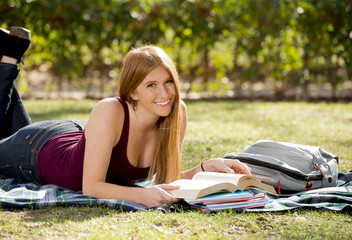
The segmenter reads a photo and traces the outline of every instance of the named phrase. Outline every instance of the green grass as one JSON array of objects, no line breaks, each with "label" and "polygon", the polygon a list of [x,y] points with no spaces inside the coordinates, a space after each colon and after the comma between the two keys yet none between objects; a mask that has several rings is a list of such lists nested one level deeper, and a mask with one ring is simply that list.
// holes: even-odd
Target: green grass
[{"label": "green grass", "polygon": [[[345,213],[301,210],[282,213],[267,213],[253,214],[232,212],[228,213],[205,214],[200,212],[164,213],[155,211],[145,212],[123,213],[112,209],[101,207],[69,207],[65,208],[48,208],[37,210],[26,210],[22,211],[0,210],[0,238],[27,239],[175,239],[285,239],[352,239],[352,223],[351,216]],[[234,151],[241,152],[247,146],[260,139],[267,139],[292,142],[319,146],[326,150],[340,156],[339,171],[347,171],[352,169],[352,113],[352,104],[304,103],[282,102],[275,103],[267,102],[187,102],[189,118],[188,128],[183,147],[184,168],[189,168],[206,159],[221,156],[225,153]],[[33,122],[49,119],[74,119],[87,120],[90,112],[96,101],[26,101],[25,104],[31,115]]]}]

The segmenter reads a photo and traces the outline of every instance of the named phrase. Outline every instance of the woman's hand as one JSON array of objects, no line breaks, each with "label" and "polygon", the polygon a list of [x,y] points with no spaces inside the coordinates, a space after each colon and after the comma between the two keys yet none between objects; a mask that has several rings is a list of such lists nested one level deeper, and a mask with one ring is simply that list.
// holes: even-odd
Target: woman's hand
[{"label": "woman's hand", "polygon": [[203,162],[203,167],[204,171],[219,172],[230,173],[245,174],[250,175],[251,170],[248,166],[242,163],[238,160],[234,160],[221,158],[214,158]]},{"label": "woman's hand", "polygon": [[144,205],[148,207],[153,207],[160,206],[171,205],[179,200],[171,195],[168,191],[176,190],[179,189],[179,186],[174,186],[166,184],[159,184],[161,185],[157,185],[150,187],[142,189],[143,193],[139,202]]}]

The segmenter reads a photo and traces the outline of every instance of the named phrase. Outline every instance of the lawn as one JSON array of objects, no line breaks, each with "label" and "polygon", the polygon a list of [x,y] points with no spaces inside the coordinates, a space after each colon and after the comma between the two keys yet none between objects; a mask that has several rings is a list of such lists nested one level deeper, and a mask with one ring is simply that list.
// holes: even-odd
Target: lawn
[{"label": "lawn", "polygon": [[[260,239],[268,238],[283,239],[291,238],[296,239],[352,239],[352,220],[349,214],[332,212],[303,210],[281,213],[265,213],[255,214],[228,212],[221,212],[214,214],[207,214],[199,212],[164,213],[156,211],[127,213],[103,207],[68,207],[64,208],[48,208],[37,210],[16,211],[12,210],[0,210],[0,238],[29,239],[169,239]],[[192,167],[204,160],[214,157],[218,157],[228,152],[241,152],[247,146],[260,139],[267,139],[319,146],[339,156],[340,160],[339,170],[343,172],[352,169],[352,104],[328,103],[280,102],[233,102],[229,101],[215,102],[194,101],[187,102],[189,119],[187,131],[183,147],[183,160],[185,169]],[[91,100],[77,101],[24,101],[34,122],[47,119],[74,119],[87,120],[90,111],[96,102]]]}]

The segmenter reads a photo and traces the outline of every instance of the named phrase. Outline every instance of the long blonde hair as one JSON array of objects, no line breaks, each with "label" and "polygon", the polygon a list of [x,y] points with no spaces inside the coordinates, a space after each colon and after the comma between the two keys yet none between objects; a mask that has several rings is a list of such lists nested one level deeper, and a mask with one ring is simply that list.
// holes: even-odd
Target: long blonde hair
[{"label": "long blonde hair", "polygon": [[171,76],[173,78],[176,91],[175,98],[171,113],[165,117],[160,117],[157,124],[158,130],[154,156],[149,172],[148,177],[150,180],[155,173],[155,182],[156,184],[172,182],[180,177],[182,167],[181,158],[181,153],[180,132],[182,121],[182,112],[180,102],[179,77],[176,68],[171,59],[161,48],[154,46],[145,46],[131,50],[126,56],[121,71],[118,83],[119,91],[119,96],[124,100],[130,103],[133,107],[135,109],[138,103],[138,101],[133,100],[131,96],[133,92],[149,73],[157,66],[163,67]]}]

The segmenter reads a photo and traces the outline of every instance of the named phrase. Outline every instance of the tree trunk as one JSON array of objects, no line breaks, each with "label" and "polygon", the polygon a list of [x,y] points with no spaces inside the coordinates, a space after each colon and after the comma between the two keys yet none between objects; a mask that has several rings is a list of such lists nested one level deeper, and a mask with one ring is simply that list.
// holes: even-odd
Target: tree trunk
[{"label": "tree trunk", "polygon": [[60,99],[62,98],[63,82],[63,79],[59,77],[56,76],[55,79],[56,77],[57,87],[57,95],[58,93],[57,98]]},{"label": "tree trunk", "polygon": [[232,80],[235,82],[233,90],[235,94],[236,97],[241,98],[242,96],[242,82],[240,78],[238,76],[239,72],[239,68],[237,64],[238,56],[236,49],[236,45],[233,52],[234,55],[233,66],[231,73],[231,77],[235,79]]},{"label": "tree trunk", "polygon": [[203,58],[204,64],[203,80],[204,86],[204,91],[207,91],[208,90],[209,74],[209,49],[207,45],[206,44],[204,51],[204,60]]},{"label": "tree trunk", "polygon": [[102,100],[105,96],[104,97],[105,89],[105,80],[103,76],[100,76],[100,97]]},{"label": "tree trunk", "polygon": [[[304,79],[302,86],[302,99],[305,100],[309,100],[310,96],[309,95],[309,79]],[[305,51],[303,59],[303,71],[308,70],[309,72],[308,64],[309,58],[308,53],[309,52]],[[304,75],[304,71],[302,74]],[[301,77],[305,78],[304,77],[304,76]]]}]

